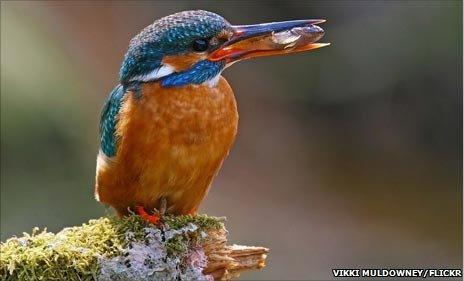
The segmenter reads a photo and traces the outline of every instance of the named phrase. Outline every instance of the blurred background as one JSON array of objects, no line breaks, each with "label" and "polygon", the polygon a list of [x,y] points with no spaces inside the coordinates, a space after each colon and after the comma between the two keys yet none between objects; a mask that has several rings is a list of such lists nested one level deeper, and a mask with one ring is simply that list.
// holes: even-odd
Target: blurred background
[{"label": "blurred background", "polygon": [[130,39],[143,28],[159,18],[181,10],[204,9],[221,14],[234,25],[304,18],[325,18],[326,37],[321,42],[332,42],[331,46],[308,53],[259,59],[239,63],[226,70],[224,75],[232,86],[238,100],[240,119],[238,139],[201,209],[202,213],[227,217],[231,242],[267,246],[271,251],[265,271],[244,274],[242,279],[311,280],[332,279],[332,267],[462,267],[462,1],[287,1],[283,2],[207,1],[144,2],[22,1],[1,3],[1,241],[37,226],[55,231],[113,212],[93,200],[93,192],[100,109],[107,95],[117,82],[119,67]]}]

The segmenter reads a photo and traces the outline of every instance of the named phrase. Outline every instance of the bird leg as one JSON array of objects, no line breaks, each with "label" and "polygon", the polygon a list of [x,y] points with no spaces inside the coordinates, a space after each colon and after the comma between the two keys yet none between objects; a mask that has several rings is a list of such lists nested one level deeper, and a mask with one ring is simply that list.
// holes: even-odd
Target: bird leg
[{"label": "bird leg", "polygon": [[162,217],[164,216],[166,211],[167,201],[163,196],[160,200],[160,206],[158,211],[156,208],[153,210],[153,214],[149,214],[145,209],[143,206],[135,206],[135,212],[142,218],[151,223],[155,225],[160,225]]},{"label": "bird leg", "polygon": [[160,216],[164,216],[166,212],[167,206],[167,199],[165,197],[161,197],[160,202],[159,212]]}]

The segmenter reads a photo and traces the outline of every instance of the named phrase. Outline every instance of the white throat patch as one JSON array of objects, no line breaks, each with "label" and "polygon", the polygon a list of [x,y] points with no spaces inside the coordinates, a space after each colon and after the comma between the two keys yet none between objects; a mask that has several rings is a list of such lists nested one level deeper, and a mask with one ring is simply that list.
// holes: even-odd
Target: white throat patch
[{"label": "white throat patch", "polygon": [[203,83],[204,84],[210,87],[211,88],[215,87],[217,85],[221,75],[221,73],[218,74],[212,78],[208,80]]}]

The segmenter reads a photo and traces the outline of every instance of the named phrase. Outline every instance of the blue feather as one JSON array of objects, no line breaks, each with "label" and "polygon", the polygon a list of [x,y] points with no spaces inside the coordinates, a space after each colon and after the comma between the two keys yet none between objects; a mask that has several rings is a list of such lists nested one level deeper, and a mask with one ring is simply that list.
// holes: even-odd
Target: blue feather
[{"label": "blue feather", "polygon": [[172,74],[161,79],[161,87],[179,87],[184,86],[190,84],[200,84],[205,82],[211,79],[220,74],[222,70],[225,66],[225,63],[221,61],[217,62],[206,60],[202,60],[195,64],[194,66],[187,70],[182,72]]},{"label": "blue feather", "polygon": [[115,155],[117,150],[117,138],[115,134],[117,121],[118,121],[118,114],[122,104],[124,95],[126,93],[122,85],[118,84],[112,91],[109,96],[102,110],[100,124],[100,147],[103,152],[106,156],[111,157]]}]

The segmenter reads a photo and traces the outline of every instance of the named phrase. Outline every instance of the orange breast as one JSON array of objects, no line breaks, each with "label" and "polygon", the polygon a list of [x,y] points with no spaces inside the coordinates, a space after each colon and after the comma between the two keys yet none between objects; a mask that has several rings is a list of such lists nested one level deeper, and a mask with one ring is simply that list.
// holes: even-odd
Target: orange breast
[{"label": "orange breast", "polygon": [[210,87],[204,84],[196,86],[191,85],[180,88],[161,88],[158,83],[146,83],[142,88],[142,97],[136,98],[132,93],[127,95],[120,113],[116,133],[119,138],[117,155],[109,160],[100,155],[97,170],[97,181],[96,192],[100,201],[111,205],[121,214],[127,213],[127,207],[143,206],[147,209],[157,208],[161,197],[166,197],[168,206],[167,213],[180,214],[194,213],[205,196],[212,181],[233,143],[237,131],[238,115],[233,92],[225,79],[221,77],[216,86]]}]

